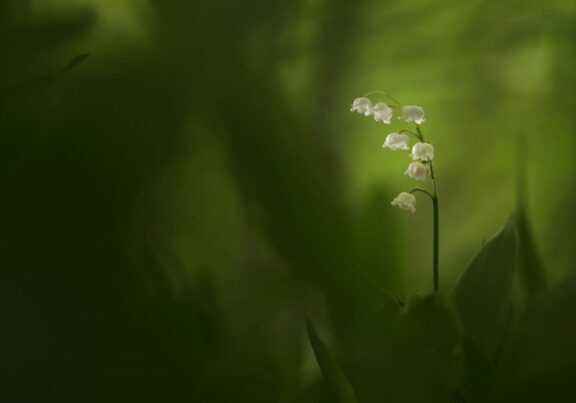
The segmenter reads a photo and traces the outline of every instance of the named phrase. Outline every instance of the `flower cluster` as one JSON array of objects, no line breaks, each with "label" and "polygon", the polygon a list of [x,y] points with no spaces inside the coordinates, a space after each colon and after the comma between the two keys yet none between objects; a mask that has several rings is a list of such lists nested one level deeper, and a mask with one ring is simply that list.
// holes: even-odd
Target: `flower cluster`
[{"label": "flower cluster", "polygon": [[[377,103],[373,105],[371,99],[364,97],[359,97],[354,100],[350,110],[353,112],[357,112],[365,115],[366,116],[373,116],[375,121],[379,121],[387,124],[391,124],[394,106],[390,106],[382,102]],[[406,122],[413,122],[419,125],[426,121],[424,111],[420,106],[412,105],[401,106],[401,114],[398,118]]]},{"label": "flower cluster", "polygon": [[[392,98],[387,96],[397,104],[390,106],[385,103],[380,102],[373,105],[371,100],[366,97],[355,98],[351,107],[351,111],[360,113],[366,116],[373,116],[374,120],[386,124],[390,124],[395,110],[399,110],[400,114],[398,118],[407,123],[415,123],[417,131],[413,132],[409,130],[402,130],[388,134],[382,147],[394,150],[410,150],[409,140],[410,140],[409,134],[415,136],[418,140],[412,147],[410,156],[413,161],[404,173],[415,180],[424,181],[433,178],[432,161],[434,158],[434,149],[432,145],[425,140],[420,130],[419,125],[425,122],[425,115],[424,111],[420,106],[412,105],[401,106]],[[412,213],[416,212],[416,199],[413,192],[401,192],[390,204]]]}]

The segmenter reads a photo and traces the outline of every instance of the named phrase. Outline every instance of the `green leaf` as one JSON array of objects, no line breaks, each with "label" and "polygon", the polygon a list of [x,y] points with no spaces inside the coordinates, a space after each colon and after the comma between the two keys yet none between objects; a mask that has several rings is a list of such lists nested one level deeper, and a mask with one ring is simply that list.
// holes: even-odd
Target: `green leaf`
[{"label": "green leaf", "polygon": [[382,379],[389,394],[389,402],[431,402],[444,403],[449,401],[456,391],[462,375],[464,358],[462,353],[463,329],[458,317],[455,307],[440,294],[433,294],[425,297],[414,297],[408,302],[407,307],[399,317],[395,331],[396,340],[394,345],[390,346],[389,357],[394,369],[394,374],[389,374],[388,379]]},{"label": "green leaf", "polygon": [[[382,378],[395,373],[385,353],[391,342],[391,331],[397,317],[402,310],[399,301],[385,290],[375,285],[367,284],[362,293],[362,299],[348,296],[341,293],[327,292],[327,298],[332,334],[334,338],[334,344],[338,346],[339,352],[338,358],[340,363],[346,370],[347,377],[355,388],[357,399],[361,401],[382,400],[387,396],[382,388]],[[371,367],[371,372],[365,369]]]},{"label": "green leaf", "polygon": [[524,295],[526,300],[529,301],[546,289],[547,282],[545,273],[540,256],[537,250],[525,210],[521,208],[516,214],[517,220],[517,225],[519,237],[519,274]]},{"label": "green leaf", "polygon": [[487,400],[491,392],[494,376],[494,368],[491,361],[484,351],[470,335],[466,334],[464,338],[463,348],[464,354],[464,373],[459,387],[458,392],[465,402],[470,403],[483,402]]},{"label": "green leaf", "polygon": [[518,246],[518,234],[514,218],[510,218],[505,227],[496,235],[488,240],[472,261],[460,280],[455,291],[455,300],[462,322],[473,337],[490,357],[494,356],[500,345],[506,328],[507,319],[511,308],[513,282],[517,264]]},{"label": "green leaf", "polygon": [[356,403],[357,401],[353,389],[344,373],[336,361],[332,353],[325,344],[318,336],[316,330],[307,315],[306,318],[306,323],[308,334],[315,356],[330,390],[337,402],[342,403]]},{"label": "green leaf", "polygon": [[558,285],[545,291],[528,306],[517,326],[513,342],[508,344],[499,361],[497,376],[497,398],[493,401],[504,402],[514,401],[529,402],[555,401],[570,402],[576,401],[576,389],[574,385],[576,370],[576,325],[574,320],[576,309],[576,273],[574,273]]},{"label": "green leaf", "polygon": [[517,210],[516,214],[519,239],[519,274],[521,290],[525,302],[529,302],[542,292],[547,286],[547,282],[541,259],[537,250],[528,220],[526,205],[528,200],[527,179],[528,175],[526,165],[526,157],[527,153],[526,144],[526,138],[523,134],[519,134],[516,139],[516,160],[517,178],[516,182],[517,204]]}]

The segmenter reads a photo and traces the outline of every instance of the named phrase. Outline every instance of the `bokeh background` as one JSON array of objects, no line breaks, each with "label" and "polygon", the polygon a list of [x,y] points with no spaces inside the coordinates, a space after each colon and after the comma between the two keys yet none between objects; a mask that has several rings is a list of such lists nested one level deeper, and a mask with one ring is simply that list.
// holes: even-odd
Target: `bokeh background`
[{"label": "bokeh background", "polygon": [[441,289],[448,294],[483,241],[504,224],[518,203],[518,171],[525,185],[521,194],[550,284],[559,283],[573,271],[576,254],[575,176],[576,122],[576,8],[574,0],[527,1],[321,0],[266,1],[86,0],[0,0],[0,234],[1,392],[7,401],[143,402],[148,401],[267,401],[270,392],[282,402],[321,401],[320,373],[307,342],[303,318],[306,310],[321,324],[328,321],[327,294],[334,312],[345,312],[362,298],[363,283],[374,282],[401,299],[431,291],[431,208],[423,197],[414,216],[389,206],[391,198],[415,184],[403,174],[409,160],[406,154],[380,148],[388,132],[405,127],[397,121],[390,127],[348,111],[353,98],[373,90],[384,90],[406,104],[422,104],[428,116],[422,130],[435,144],[441,220]]}]

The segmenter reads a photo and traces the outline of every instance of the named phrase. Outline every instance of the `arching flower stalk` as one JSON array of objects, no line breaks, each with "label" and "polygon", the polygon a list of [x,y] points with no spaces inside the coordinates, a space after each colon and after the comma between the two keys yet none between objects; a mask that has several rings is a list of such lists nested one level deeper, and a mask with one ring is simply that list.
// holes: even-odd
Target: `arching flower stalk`
[{"label": "arching flower stalk", "polygon": [[[425,122],[425,113],[422,107],[415,105],[403,105],[385,92],[373,91],[355,99],[350,111],[362,113],[366,116],[373,116],[374,120],[390,125],[395,112],[399,113],[398,119],[406,123],[414,123],[415,131],[404,129],[388,134],[382,147],[394,150],[409,150],[409,136],[413,136],[418,140],[412,147],[410,156],[413,161],[404,173],[415,180],[424,181],[430,180],[432,187],[432,192],[416,186],[409,192],[401,192],[390,204],[412,213],[416,213],[416,198],[413,193],[420,192],[426,195],[431,199],[433,208],[433,277],[434,291],[437,292],[439,288],[439,221],[437,184],[433,166],[434,152],[434,147],[423,135],[420,125]],[[369,96],[378,95],[387,99],[391,104],[380,102],[373,104]]]}]

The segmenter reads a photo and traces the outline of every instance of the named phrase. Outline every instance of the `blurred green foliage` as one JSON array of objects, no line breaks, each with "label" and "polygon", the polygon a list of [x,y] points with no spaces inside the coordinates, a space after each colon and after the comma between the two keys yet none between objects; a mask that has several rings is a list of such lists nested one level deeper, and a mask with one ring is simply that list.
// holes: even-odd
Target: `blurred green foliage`
[{"label": "blurred green foliage", "polygon": [[[301,1],[51,0],[0,0],[0,212],[0,259],[3,276],[0,287],[0,402],[332,402],[330,383],[323,380],[306,334],[305,311],[313,318],[321,341],[349,380],[359,402],[408,401],[575,401],[570,381],[576,373],[574,260],[574,166],[576,93],[575,6],[574,0],[526,1]],[[408,297],[431,291],[431,216],[423,199],[415,217],[389,207],[392,196],[412,185],[403,175],[407,158],[399,153],[382,153],[380,146],[389,129],[347,111],[352,99],[370,90],[387,90],[403,102],[422,104],[427,113],[426,136],[435,141],[441,202],[441,289],[445,296]],[[487,256],[497,237],[476,258],[498,263],[461,278],[453,305],[451,294],[483,238],[497,230],[519,205],[513,230],[518,241],[517,272],[500,256]],[[522,197],[517,201],[516,167],[521,165]],[[476,297],[459,293],[464,287],[480,294]],[[514,152],[518,137],[526,145]]]}]

